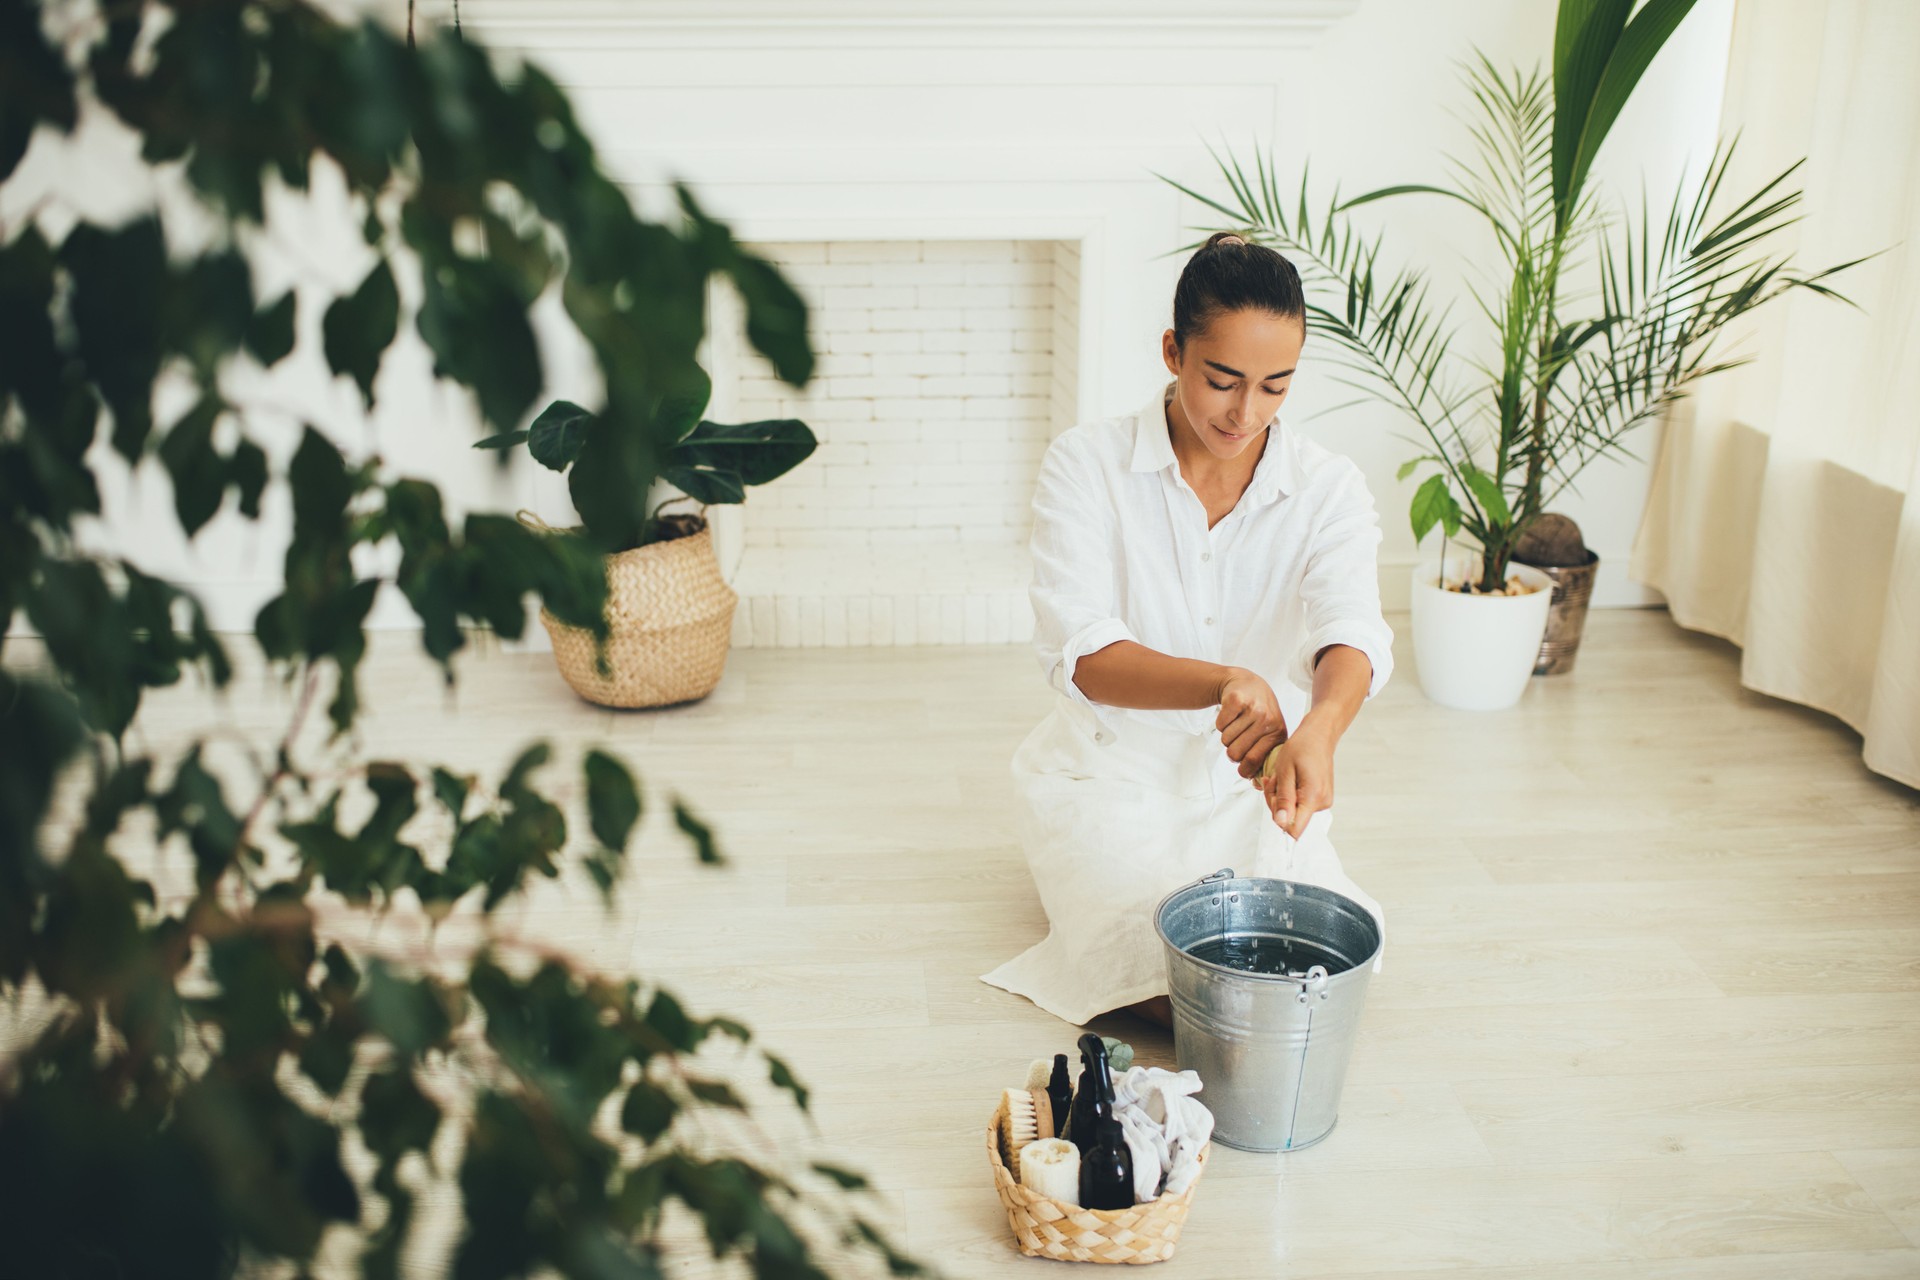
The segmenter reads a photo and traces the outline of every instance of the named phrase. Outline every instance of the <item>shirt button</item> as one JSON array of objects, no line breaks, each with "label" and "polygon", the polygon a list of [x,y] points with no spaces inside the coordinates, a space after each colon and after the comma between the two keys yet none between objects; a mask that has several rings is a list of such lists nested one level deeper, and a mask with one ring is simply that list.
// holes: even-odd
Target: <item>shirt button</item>
[{"label": "shirt button", "polygon": [[1210,616],[1205,619],[1205,625],[1210,626],[1214,625],[1214,618]]},{"label": "shirt button", "polygon": [[1203,562],[1210,561],[1211,557],[1210,550],[1202,554],[1201,558]]},{"label": "shirt button", "polygon": [[1098,743],[1104,743],[1107,739],[1107,735],[1102,731],[1094,733],[1094,740]]}]

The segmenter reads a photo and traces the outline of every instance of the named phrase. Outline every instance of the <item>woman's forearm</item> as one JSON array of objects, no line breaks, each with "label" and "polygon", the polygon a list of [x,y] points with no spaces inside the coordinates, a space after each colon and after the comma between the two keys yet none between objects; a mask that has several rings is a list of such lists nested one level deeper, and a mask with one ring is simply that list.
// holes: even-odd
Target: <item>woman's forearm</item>
[{"label": "woman's forearm", "polygon": [[1196,709],[1219,705],[1221,685],[1238,669],[1206,661],[1171,657],[1133,641],[1118,641],[1080,659],[1074,669],[1074,682],[1093,703],[1140,709]]},{"label": "woman's forearm", "polygon": [[1364,703],[1372,678],[1372,661],[1359,649],[1347,645],[1335,644],[1322,649],[1314,664],[1312,703],[1302,725],[1323,725],[1336,742],[1342,737]]}]

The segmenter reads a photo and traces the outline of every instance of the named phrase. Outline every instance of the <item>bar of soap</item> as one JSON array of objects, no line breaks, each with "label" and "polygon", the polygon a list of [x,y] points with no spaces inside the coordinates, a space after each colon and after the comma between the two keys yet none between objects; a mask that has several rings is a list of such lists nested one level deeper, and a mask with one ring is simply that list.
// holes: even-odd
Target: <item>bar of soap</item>
[{"label": "bar of soap", "polygon": [[1029,1143],[1022,1148],[1019,1157],[1019,1177],[1021,1184],[1037,1194],[1062,1205],[1076,1206],[1079,1198],[1079,1152],[1073,1143],[1057,1138],[1047,1138]]}]

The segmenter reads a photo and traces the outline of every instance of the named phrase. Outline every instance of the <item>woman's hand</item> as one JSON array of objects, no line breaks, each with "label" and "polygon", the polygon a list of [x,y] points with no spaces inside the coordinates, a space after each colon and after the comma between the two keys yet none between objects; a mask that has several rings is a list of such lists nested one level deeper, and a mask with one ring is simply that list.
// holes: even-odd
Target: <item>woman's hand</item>
[{"label": "woman's hand", "polygon": [[1269,760],[1271,768],[1263,768],[1258,781],[1266,795],[1274,821],[1298,841],[1315,813],[1331,807],[1334,791],[1334,737],[1309,717],[1291,737],[1272,750]]},{"label": "woman's hand", "polygon": [[1287,740],[1288,728],[1272,688],[1262,677],[1247,669],[1231,668],[1220,684],[1217,699],[1219,706],[1216,724],[1229,757],[1238,764],[1241,777],[1253,778],[1272,749]]}]

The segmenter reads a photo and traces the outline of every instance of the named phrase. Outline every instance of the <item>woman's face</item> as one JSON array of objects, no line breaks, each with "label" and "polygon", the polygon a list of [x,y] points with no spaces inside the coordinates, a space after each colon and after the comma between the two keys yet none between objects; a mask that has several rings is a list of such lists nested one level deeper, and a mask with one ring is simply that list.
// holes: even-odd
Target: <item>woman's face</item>
[{"label": "woman's face", "polygon": [[1303,318],[1278,316],[1262,310],[1239,310],[1218,313],[1203,331],[1190,337],[1182,353],[1170,328],[1163,336],[1163,354],[1169,371],[1175,375],[1176,428],[1183,418],[1188,432],[1211,453],[1224,460],[1240,456],[1273,421],[1286,397],[1306,338]]}]

